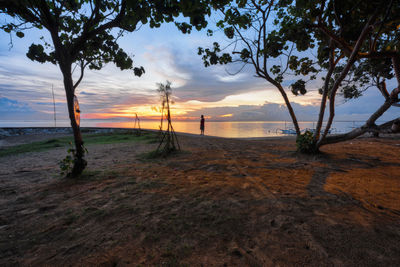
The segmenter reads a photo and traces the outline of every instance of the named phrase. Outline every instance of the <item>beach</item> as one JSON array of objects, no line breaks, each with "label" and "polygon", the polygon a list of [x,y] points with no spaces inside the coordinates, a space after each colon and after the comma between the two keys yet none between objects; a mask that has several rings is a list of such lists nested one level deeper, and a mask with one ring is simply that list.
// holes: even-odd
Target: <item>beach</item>
[{"label": "beach", "polygon": [[[295,137],[245,139],[223,138],[183,134],[177,134],[182,151],[165,158],[147,158],[142,156],[158,147],[158,143],[138,142],[103,144],[88,144],[88,165],[82,177],[74,180],[61,177],[58,163],[67,153],[65,147],[55,147],[45,151],[21,153],[0,157],[0,265],[54,266],[288,266],[397,266],[400,261],[400,135],[386,135],[379,138],[364,137],[341,143],[323,146],[319,155],[304,155],[296,152]],[[9,147],[14,145],[68,136],[68,132],[4,137],[1,142]]]}]

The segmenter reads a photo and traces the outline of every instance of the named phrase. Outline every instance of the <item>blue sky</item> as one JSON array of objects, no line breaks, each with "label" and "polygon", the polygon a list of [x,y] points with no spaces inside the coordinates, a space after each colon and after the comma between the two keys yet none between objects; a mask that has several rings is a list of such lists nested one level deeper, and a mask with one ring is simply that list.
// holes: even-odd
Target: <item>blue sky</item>
[{"label": "blue sky", "polygon": [[[121,71],[111,64],[100,71],[87,71],[82,82],[77,89],[77,93],[83,114],[87,118],[100,118],[102,113],[117,117],[124,113],[138,113],[139,117],[151,113],[159,104],[159,98],[156,91],[158,82],[171,81],[175,103],[173,111],[176,117],[189,118],[196,118],[202,113],[215,120],[289,120],[286,109],[282,105],[283,101],[277,90],[265,81],[255,77],[251,66],[246,67],[242,72],[234,76],[228,74],[226,70],[233,71],[239,66],[213,66],[206,69],[196,51],[199,46],[209,47],[215,39],[224,42],[224,38],[218,33],[212,37],[207,37],[205,31],[198,32],[194,31],[189,35],[182,34],[171,24],[167,24],[158,29],[150,29],[145,25],[139,31],[127,34],[118,42],[127,53],[134,56],[135,65],[145,67],[146,73],[141,77],[136,77],[130,71]],[[45,119],[52,120],[53,109],[51,91],[52,85],[55,92],[58,118],[67,118],[66,104],[61,74],[57,66],[50,64],[42,64],[29,60],[25,55],[31,42],[40,43],[39,37],[43,36],[50,41],[45,31],[31,30],[26,32],[25,38],[21,39],[13,36],[13,48],[9,47],[9,35],[0,31],[0,120],[24,120]],[[336,118],[340,120],[364,120],[383,102],[383,98],[375,88],[370,88],[363,97],[345,103],[339,97]],[[295,103],[294,107],[299,113],[299,120],[315,120],[319,110],[318,106],[320,97],[316,90],[319,86],[320,80],[309,87],[309,93],[304,96],[294,96],[289,92],[290,100]],[[392,108],[382,119],[390,119],[398,116],[398,108]]]}]

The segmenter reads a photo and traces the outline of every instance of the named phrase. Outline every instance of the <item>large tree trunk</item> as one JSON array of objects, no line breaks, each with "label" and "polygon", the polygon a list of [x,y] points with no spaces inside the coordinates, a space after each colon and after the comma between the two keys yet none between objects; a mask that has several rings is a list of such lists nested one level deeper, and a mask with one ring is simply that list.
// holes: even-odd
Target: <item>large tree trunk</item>
[{"label": "large tree trunk", "polygon": [[[64,90],[65,88],[68,110],[68,111],[72,129],[73,129],[75,149],[74,158],[74,164],[70,173],[67,174],[67,176],[72,178],[77,177],[82,173],[87,164],[86,160],[84,158],[84,152],[83,141],[79,125],[77,123],[75,118],[74,103],[74,98],[75,88],[73,83],[71,67],[73,61],[69,52],[67,48],[63,46],[63,45],[58,35],[59,34],[59,30],[56,23],[54,23],[52,28],[48,28],[51,35],[55,49],[56,59],[63,76]],[[83,76],[83,69],[81,74]],[[81,81],[78,81],[77,85]]]},{"label": "large tree trunk", "polygon": [[289,114],[292,120],[293,124],[294,125],[297,137],[300,136],[301,133],[299,125],[295,113],[287,95],[284,89],[281,84],[272,79],[271,77],[267,76],[261,76],[260,74],[260,77],[262,77],[275,86],[279,91],[285,102],[285,104],[289,112]]},{"label": "large tree trunk", "polygon": [[301,133],[300,128],[298,123],[297,118],[290,102],[285,91],[284,91],[283,87],[279,84],[278,88],[281,94],[284,99],[286,106],[287,107],[291,118],[295,128],[296,134],[298,136],[300,136]]},{"label": "large tree trunk", "polygon": [[73,178],[79,176],[83,171],[87,164],[86,160],[84,158],[84,152],[83,141],[81,133],[80,128],[75,118],[74,103],[74,89],[73,85],[71,69],[70,64],[69,67],[63,68],[61,70],[63,74],[64,80],[64,85],[66,93],[68,111],[72,129],[73,129],[74,141],[75,145],[74,164],[71,172],[67,176]]},{"label": "large tree trunk", "polygon": [[[375,131],[383,127],[384,125],[378,127],[375,123],[377,119],[381,116],[397,101],[395,97],[391,97],[374,113],[369,118],[364,125],[349,132],[344,134],[329,136],[326,137],[317,144],[318,150],[322,146],[328,144],[332,144],[349,140],[353,139],[367,132],[371,131]],[[397,92],[397,97],[399,89],[396,89],[392,92]]]}]

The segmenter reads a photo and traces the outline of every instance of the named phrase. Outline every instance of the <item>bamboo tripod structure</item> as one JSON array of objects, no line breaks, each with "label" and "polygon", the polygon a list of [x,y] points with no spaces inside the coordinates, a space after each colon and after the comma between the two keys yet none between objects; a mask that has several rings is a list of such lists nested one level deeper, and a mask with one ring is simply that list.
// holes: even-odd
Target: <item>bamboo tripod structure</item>
[{"label": "bamboo tripod structure", "polygon": [[135,117],[133,129],[135,134],[139,136],[141,135],[140,119],[139,118],[137,114],[138,113],[135,113]]},{"label": "bamboo tripod structure", "polygon": [[[168,153],[177,150],[181,150],[180,145],[179,143],[171,121],[170,106],[169,94],[166,91],[165,96],[165,101],[163,101],[162,108],[162,112],[160,130],[161,139],[159,144],[157,150],[159,153],[161,148],[163,153]],[[165,119],[167,120],[167,127],[166,132],[162,130],[164,118]],[[166,114],[164,114],[164,113],[166,109]]]}]

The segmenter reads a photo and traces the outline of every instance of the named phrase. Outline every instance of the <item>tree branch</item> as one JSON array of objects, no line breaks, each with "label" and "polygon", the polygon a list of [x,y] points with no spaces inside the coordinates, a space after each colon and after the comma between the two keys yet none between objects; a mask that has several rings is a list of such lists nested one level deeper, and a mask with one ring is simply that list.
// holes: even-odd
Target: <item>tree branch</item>
[{"label": "tree branch", "polygon": [[73,89],[75,93],[75,90],[82,80],[84,75],[84,70],[86,67],[90,62],[88,62],[84,63],[83,59],[80,64],[80,67],[81,71],[80,76],[76,83],[73,85]]},{"label": "tree branch", "polygon": [[385,79],[384,81],[384,78],[382,82],[379,81],[379,77],[377,77],[377,86],[380,92],[381,92],[385,99],[386,100],[390,97],[389,93],[387,89]]},{"label": "tree branch", "polygon": [[334,59],[334,52],[335,48],[333,40],[331,38],[330,43],[330,51],[331,49],[329,56],[329,67],[328,72],[325,77],[325,81],[324,86],[323,93],[321,101],[320,108],[319,116],[315,132],[313,139],[315,144],[319,139],[320,135],[320,133],[322,128],[323,120],[325,112],[328,93],[329,91],[329,84],[334,70],[336,65],[339,61]]},{"label": "tree branch", "polygon": [[343,80],[347,75],[350,69],[353,65],[356,59],[358,52],[362,45],[364,40],[371,29],[371,25],[375,20],[377,16],[377,12],[373,14],[366,24],[362,31],[350,56],[345,68],[343,70],[338,78],[335,82],[331,90],[330,97],[330,113],[326,128],[321,139],[318,141],[317,146],[318,148],[322,143],[323,139],[325,139],[329,131],[332,124],[335,113],[335,99],[336,93],[340,85]]},{"label": "tree branch", "polygon": [[[91,30],[90,31],[89,26],[86,31],[82,32],[82,33],[79,37],[74,40],[72,46],[71,44],[70,53],[72,58],[75,58],[79,52],[80,51],[81,51],[85,44],[86,40],[90,39],[91,37],[96,35],[109,29],[116,27],[118,27],[123,19],[126,15],[126,11],[127,5],[126,0],[122,0],[120,11],[114,19],[104,24],[103,24],[96,28]],[[97,19],[95,18],[89,25],[93,24]],[[96,5],[95,9],[98,8]],[[136,21],[137,25],[138,21]]]}]

